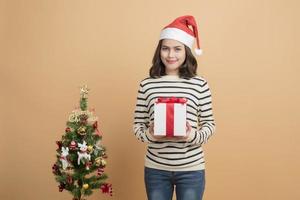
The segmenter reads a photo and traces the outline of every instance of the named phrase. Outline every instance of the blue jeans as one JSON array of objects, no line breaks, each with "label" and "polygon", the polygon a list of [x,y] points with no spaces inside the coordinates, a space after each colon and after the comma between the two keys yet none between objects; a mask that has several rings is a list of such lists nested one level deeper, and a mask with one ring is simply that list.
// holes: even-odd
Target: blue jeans
[{"label": "blue jeans", "polygon": [[202,198],[205,186],[205,170],[191,171],[167,171],[149,168],[145,167],[145,172],[144,176],[146,189],[148,200],[172,200],[173,192],[175,187],[176,197],[177,200],[202,200]]}]

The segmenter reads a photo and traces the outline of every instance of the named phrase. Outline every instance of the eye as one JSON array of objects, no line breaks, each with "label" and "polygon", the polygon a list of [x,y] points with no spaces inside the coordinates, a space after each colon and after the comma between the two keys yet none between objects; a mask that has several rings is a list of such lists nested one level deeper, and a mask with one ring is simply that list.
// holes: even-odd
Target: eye
[{"label": "eye", "polygon": [[175,48],[175,52],[176,51],[178,52],[182,50],[182,48]]},{"label": "eye", "polygon": [[160,49],[164,51],[168,50],[168,47],[163,47]]}]

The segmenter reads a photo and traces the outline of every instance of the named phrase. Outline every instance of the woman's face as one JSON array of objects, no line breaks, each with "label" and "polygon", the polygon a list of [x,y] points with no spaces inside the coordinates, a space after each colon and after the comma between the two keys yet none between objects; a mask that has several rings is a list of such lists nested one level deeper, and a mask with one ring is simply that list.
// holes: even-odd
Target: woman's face
[{"label": "woman's face", "polygon": [[162,42],[162,44],[160,52],[160,56],[162,61],[165,66],[166,74],[171,75],[178,75],[179,73],[179,67],[184,63],[186,56],[186,54],[184,44],[175,40],[169,39],[164,39]]}]

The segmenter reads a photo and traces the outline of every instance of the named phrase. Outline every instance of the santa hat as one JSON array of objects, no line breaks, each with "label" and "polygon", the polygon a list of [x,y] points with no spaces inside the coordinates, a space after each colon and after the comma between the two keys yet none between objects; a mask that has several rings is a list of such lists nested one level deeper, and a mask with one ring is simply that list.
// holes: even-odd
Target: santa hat
[{"label": "santa hat", "polygon": [[195,50],[196,55],[201,55],[202,53],[202,49],[200,49],[200,43],[198,33],[197,25],[195,20],[193,16],[185,15],[187,16],[182,16],[177,18],[171,23],[165,27],[164,28],[161,32],[160,36],[160,40],[165,39],[173,39],[178,41],[184,44],[191,49],[192,49],[195,39],[196,39],[197,48]]}]

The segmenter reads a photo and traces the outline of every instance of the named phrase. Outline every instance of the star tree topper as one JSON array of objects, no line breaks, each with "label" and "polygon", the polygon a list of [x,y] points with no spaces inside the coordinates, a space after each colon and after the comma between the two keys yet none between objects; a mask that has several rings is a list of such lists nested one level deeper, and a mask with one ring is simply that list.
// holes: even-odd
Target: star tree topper
[{"label": "star tree topper", "polygon": [[84,86],[80,87],[80,97],[83,98],[87,98],[87,97],[89,90],[87,86],[88,85],[82,85]]}]

